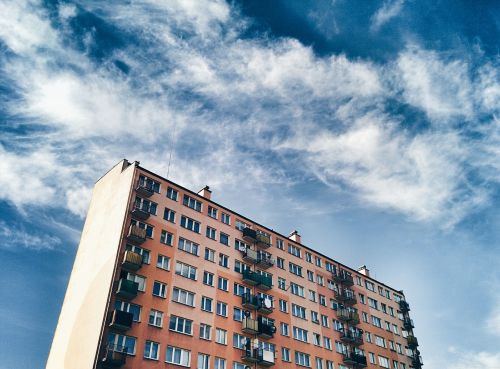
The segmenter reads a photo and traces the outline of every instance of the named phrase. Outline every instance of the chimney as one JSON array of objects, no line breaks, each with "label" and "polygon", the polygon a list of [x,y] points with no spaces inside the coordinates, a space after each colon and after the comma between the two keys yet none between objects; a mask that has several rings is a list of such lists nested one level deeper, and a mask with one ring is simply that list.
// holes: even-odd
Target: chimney
[{"label": "chimney", "polygon": [[291,234],[290,232],[289,239],[290,239],[298,243],[301,243],[301,236],[299,234],[297,230],[294,230]]},{"label": "chimney", "polygon": [[205,187],[198,192],[198,194],[205,198],[209,200],[211,199],[211,195],[212,191],[210,190],[208,185],[205,186]]},{"label": "chimney", "polygon": [[364,265],[358,268],[358,272],[368,277],[370,276],[369,271],[369,269],[367,269],[366,265]]}]

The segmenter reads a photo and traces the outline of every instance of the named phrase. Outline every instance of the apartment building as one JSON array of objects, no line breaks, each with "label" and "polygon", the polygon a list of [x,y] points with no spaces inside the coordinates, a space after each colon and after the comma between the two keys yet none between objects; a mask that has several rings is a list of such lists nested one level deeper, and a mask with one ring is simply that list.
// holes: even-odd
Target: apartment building
[{"label": "apartment building", "polygon": [[212,201],[210,188],[206,187],[197,193],[189,190],[143,168],[139,164],[122,160],[96,183],[47,364],[47,369],[130,368],[152,368],[244,369],[265,367],[331,369],[362,368],[419,369],[423,366],[409,313],[410,307],[402,292],[371,278],[366,266],[354,270],[302,244],[297,230],[285,236]]}]

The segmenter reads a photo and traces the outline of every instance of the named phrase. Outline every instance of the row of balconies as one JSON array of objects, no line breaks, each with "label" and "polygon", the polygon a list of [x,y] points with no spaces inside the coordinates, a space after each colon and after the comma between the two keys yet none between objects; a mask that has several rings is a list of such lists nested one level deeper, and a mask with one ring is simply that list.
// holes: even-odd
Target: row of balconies
[{"label": "row of balconies", "polygon": [[345,286],[351,286],[354,284],[354,280],[352,275],[344,270],[339,269],[338,271],[332,272],[332,278],[334,281],[339,283]]},{"label": "row of balconies", "polygon": [[251,335],[255,335],[265,339],[273,338],[276,329],[275,325],[267,322],[261,317],[258,317],[258,319],[253,319],[248,317],[244,317],[242,324],[242,331],[246,333]]},{"label": "row of balconies", "polygon": [[117,368],[122,366],[125,364],[127,355],[127,347],[113,344],[109,344],[104,347],[102,356],[101,357],[101,364],[102,368]]},{"label": "row of balconies", "polygon": [[363,331],[358,329],[348,329],[341,331],[341,334],[340,339],[343,343],[355,346],[359,346],[363,344]]},{"label": "row of balconies", "polygon": [[357,302],[355,293],[353,290],[347,289],[340,289],[334,291],[334,295],[336,300],[341,302],[346,305],[353,305]]},{"label": "row of balconies", "polygon": [[339,308],[337,311],[337,318],[342,321],[349,323],[352,325],[356,325],[360,323],[359,314],[355,311],[351,311],[347,309],[343,308]]},{"label": "row of balconies", "polygon": [[412,358],[412,362],[411,366],[415,369],[421,369],[423,365],[422,356],[421,358],[420,353],[417,349],[416,351]]}]

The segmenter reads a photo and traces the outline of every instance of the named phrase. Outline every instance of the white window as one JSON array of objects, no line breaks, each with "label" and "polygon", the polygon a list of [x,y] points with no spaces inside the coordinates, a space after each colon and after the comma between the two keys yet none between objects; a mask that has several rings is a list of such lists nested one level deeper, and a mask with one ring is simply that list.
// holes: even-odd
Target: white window
[{"label": "white window", "polygon": [[316,368],[317,369],[323,369],[323,362],[321,358],[317,357],[315,358]]},{"label": "white window", "polygon": [[293,326],[293,338],[300,341],[307,342],[308,342],[308,331],[298,327]]},{"label": "white window", "polygon": [[376,364],[376,360],[375,355],[374,353],[369,352],[369,359],[370,363],[375,364]]},{"label": "white window", "polygon": [[215,208],[211,206],[208,206],[208,215],[213,218],[216,219],[217,219],[217,214],[218,210]]},{"label": "white window", "polygon": [[227,345],[227,331],[223,329],[217,328],[216,329],[216,342],[220,344]]},{"label": "white window", "polygon": [[162,255],[158,255],[157,260],[157,267],[168,271],[170,268],[170,258],[166,256]]},{"label": "white window", "polygon": [[281,250],[284,250],[284,241],[280,239],[277,239],[276,242],[276,247]]},{"label": "white window", "polygon": [[372,320],[372,324],[377,327],[382,328],[381,319],[377,317],[373,316],[371,316]]},{"label": "white window", "polygon": [[140,247],[135,245],[127,244],[126,246],[126,250],[134,252],[139,254],[143,256],[143,260],[142,260],[144,264],[149,264],[150,262],[150,251],[146,249],[144,249]]},{"label": "white window", "polygon": [[197,368],[198,369],[210,369],[210,356],[206,354],[199,353],[198,355]]},{"label": "white window", "polygon": [[321,315],[321,319],[322,325],[323,326],[328,328],[329,326],[329,321],[328,316],[324,315]]},{"label": "white window", "polygon": [[134,204],[135,208],[151,214],[156,215],[157,208],[157,204],[153,202],[146,199],[144,199],[138,196],[136,196]]},{"label": "white window", "polygon": [[334,363],[332,361],[328,360],[326,362],[327,369],[335,369],[334,367]]},{"label": "white window", "polygon": [[221,217],[221,221],[224,223],[228,225],[230,225],[230,215],[223,212],[222,211]]},{"label": "white window", "polygon": [[220,232],[220,243],[225,244],[223,245],[229,246],[230,241],[229,240],[229,235],[226,234],[222,232]]},{"label": "white window", "polygon": [[188,264],[183,263],[177,260],[176,265],[176,270],[175,272],[176,274],[192,280],[196,280],[197,278],[197,268]]},{"label": "white window", "polygon": [[293,294],[302,297],[304,297],[304,287],[301,286],[292,282],[291,281],[290,287],[292,295]]},{"label": "white window", "polygon": [[323,338],[324,348],[329,350],[333,350],[332,349],[331,339],[325,336]]},{"label": "white window", "polygon": [[285,300],[280,299],[279,301],[279,305],[280,311],[285,312],[285,313],[288,312],[288,308],[287,301]]},{"label": "white window", "polygon": [[300,318],[305,320],[306,318],[306,309],[303,307],[292,303],[292,315]]},{"label": "white window", "polygon": [[200,332],[199,334],[201,339],[207,340],[211,340],[211,326],[203,323],[201,323],[200,326]]},{"label": "white window", "polygon": [[378,356],[379,365],[384,368],[390,368],[389,360],[387,358],[380,356]]},{"label": "white window", "polygon": [[281,322],[280,323],[280,331],[281,335],[285,336],[289,336],[289,327],[287,323]]},{"label": "white window", "polygon": [[120,300],[116,300],[115,303],[115,309],[133,314],[133,321],[138,322],[140,321],[141,306],[139,305],[126,302]]},{"label": "white window", "polygon": [[112,344],[114,349],[118,349],[120,347],[125,347],[127,350],[127,354],[130,355],[135,355],[136,351],[136,338],[134,337],[123,335],[112,333],[110,333],[108,337],[108,343]]},{"label": "white window", "polygon": [[138,184],[140,187],[144,187],[155,192],[160,193],[160,183],[154,180],[143,175],[139,176]]},{"label": "white window", "polygon": [[209,312],[212,312],[213,306],[213,299],[210,298],[205,296],[202,296],[201,305],[201,310]]},{"label": "white window", "polygon": [[314,281],[314,273],[312,271],[308,270],[307,271],[307,277],[309,281]]},{"label": "white window", "polygon": [[166,362],[182,366],[189,367],[190,367],[190,360],[191,352],[188,350],[172,346],[167,346],[166,355]]},{"label": "white window", "polygon": [[314,333],[313,334],[313,344],[316,346],[321,346],[321,338],[320,334]]},{"label": "white window", "polygon": [[144,358],[154,360],[158,360],[159,358],[160,344],[156,342],[146,340],[145,342],[144,353]]},{"label": "white window", "polygon": [[305,260],[310,263],[312,263],[312,254],[310,252],[306,252],[305,255]]},{"label": "white window", "polygon": [[299,266],[291,262],[289,262],[289,270],[291,273],[302,277],[302,267]]},{"label": "white window", "polygon": [[198,256],[199,249],[199,245],[198,244],[183,238],[179,238],[178,247],[178,249],[194,255]]},{"label": "white window", "polygon": [[180,223],[181,227],[182,227],[197,233],[200,233],[200,226],[201,226],[200,222],[190,218],[183,215],[182,214]]},{"label": "white window", "polygon": [[167,188],[166,197],[167,197],[175,201],[179,200],[178,199],[178,191],[177,191],[171,187],[169,187]]},{"label": "white window", "polygon": [[163,312],[152,309],[151,308],[149,315],[148,325],[149,324],[158,327],[162,327],[163,325]]},{"label": "white window", "polygon": [[160,239],[160,243],[170,246],[172,246],[173,242],[173,234],[162,229]]},{"label": "white window", "polygon": [[319,267],[323,267],[322,266],[321,258],[320,258],[317,256],[315,256],[315,265]]},{"label": "white window", "polygon": [[195,294],[191,292],[175,287],[173,289],[173,295],[172,300],[179,303],[190,306],[194,307],[195,303]]},{"label": "white window", "polygon": [[385,339],[382,337],[375,335],[375,344],[380,347],[384,347],[385,348],[386,346]]},{"label": "white window", "polygon": [[204,271],[203,282],[204,284],[209,286],[213,286],[214,280],[214,274],[206,271]]},{"label": "white window", "polygon": [[175,223],[175,211],[171,210],[172,209],[165,208],[164,211],[164,219],[170,222]]},{"label": "white window", "polygon": [[154,281],[152,294],[159,297],[164,298],[166,297],[166,284],[163,283],[158,281]]},{"label": "white window", "polygon": [[240,349],[246,348],[245,347],[245,343],[247,339],[248,338],[244,336],[237,333],[233,333],[233,347]]},{"label": "white window", "polygon": [[228,279],[227,279],[223,277],[218,277],[218,287],[219,289],[224,291],[228,291]]},{"label": "white window", "polygon": [[216,239],[216,229],[215,229],[211,227],[207,226],[206,231],[206,237],[207,237],[214,240]]},{"label": "white window", "polygon": [[309,300],[315,302],[317,301],[316,294],[316,292],[312,290],[309,290]]},{"label": "white window", "polygon": [[297,351],[295,351],[295,362],[296,364],[301,366],[310,367],[310,356],[307,354]]},{"label": "white window", "polygon": [[286,280],[284,278],[278,277],[278,288],[284,290],[286,290]]},{"label": "white window", "polygon": [[215,262],[215,250],[209,248],[205,248],[205,257],[204,255],[205,260],[212,261],[210,262]]},{"label": "white window", "polygon": [[217,309],[216,314],[220,316],[227,317],[228,312],[227,311],[227,304],[222,302],[217,302]]},{"label": "white window", "polygon": [[226,360],[222,358],[218,357],[216,357],[215,360],[215,369],[226,369]]},{"label": "white window", "polygon": [[202,210],[202,203],[199,201],[185,194],[183,198],[183,205],[184,205],[199,212],[203,211]]},{"label": "white window", "polygon": [[223,267],[228,268],[229,266],[229,256],[225,255],[226,254],[219,253],[219,265]]},{"label": "white window", "polygon": [[170,318],[169,330],[184,334],[191,335],[192,335],[192,329],[193,321],[188,319],[172,315]]},{"label": "white window", "polygon": [[298,247],[291,244],[288,244],[288,252],[293,255],[297,257],[301,258],[301,249]]}]

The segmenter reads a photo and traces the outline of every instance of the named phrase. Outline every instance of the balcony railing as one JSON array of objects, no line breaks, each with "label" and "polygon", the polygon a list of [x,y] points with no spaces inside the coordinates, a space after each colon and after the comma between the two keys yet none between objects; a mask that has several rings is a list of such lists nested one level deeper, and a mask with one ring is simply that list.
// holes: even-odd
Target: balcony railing
[{"label": "balcony railing", "polygon": [[410,308],[408,303],[404,300],[400,300],[399,303],[400,310],[403,314],[410,311]]},{"label": "balcony railing", "polygon": [[270,324],[266,322],[260,317],[259,316],[258,323],[258,333],[259,337],[263,338],[268,339],[273,337],[275,332],[276,332],[276,328],[274,324]]},{"label": "balcony railing", "polygon": [[242,323],[242,331],[248,334],[255,335],[259,333],[259,324],[257,320],[246,317],[244,317]]},{"label": "balcony railing", "polygon": [[268,290],[272,288],[272,278],[273,277],[262,274],[257,273],[253,271],[246,269],[245,269],[242,274],[243,274],[243,281],[248,284],[255,286],[260,289],[264,290]]},{"label": "balcony railing", "polygon": [[339,320],[351,323],[353,325],[359,324],[360,320],[359,319],[359,315],[358,313],[354,311],[350,311],[346,309],[342,309],[337,310],[337,316]]},{"label": "balcony railing", "polygon": [[351,286],[355,283],[354,282],[352,275],[343,270],[339,270],[335,272],[332,272],[332,278],[337,282],[346,286]]},{"label": "balcony railing", "polygon": [[128,240],[136,243],[141,244],[146,241],[146,230],[135,225],[131,224],[129,228],[129,231],[127,237]]},{"label": "balcony railing", "polygon": [[412,319],[405,317],[403,322],[403,326],[406,331],[409,331],[414,328],[414,324]]},{"label": "balcony railing", "polygon": [[257,295],[254,295],[249,292],[242,295],[242,304],[245,308],[258,311],[261,313],[268,314],[272,312],[274,308],[273,304],[273,300],[267,298],[263,298]]},{"label": "balcony railing", "polygon": [[363,335],[362,331],[356,331],[354,332],[350,330],[346,330],[341,332],[341,336],[340,338],[342,342],[356,346],[362,345],[363,343]]},{"label": "balcony railing", "polygon": [[246,249],[242,251],[243,255],[243,260],[249,263],[250,263],[254,264],[258,262],[258,252],[254,250],[247,248]]},{"label": "balcony railing", "polygon": [[145,220],[149,218],[150,214],[148,207],[143,203],[142,204],[137,202],[135,202],[133,207],[132,212],[133,217],[138,219],[141,220]]},{"label": "balcony railing", "polygon": [[257,256],[258,256],[257,261],[258,266],[264,269],[266,269],[271,267],[274,265],[274,261],[270,254],[262,252],[259,252]]},{"label": "balcony railing", "polygon": [[416,337],[412,335],[409,335],[406,337],[407,341],[408,347],[413,350],[414,349],[417,347],[418,347],[418,341]]},{"label": "balcony railing", "polygon": [[416,355],[412,357],[412,367],[415,369],[421,369],[422,365],[423,367],[423,362],[421,357],[420,355]]},{"label": "balcony railing", "polygon": [[337,300],[342,302],[347,305],[351,305],[356,304],[356,299],[354,291],[347,289],[343,290],[337,291],[334,292],[335,297]]},{"label": "balcony railing", "polygon": [[257,245],[262,247],[263,248],[269,248],[271,245],[271,240],[270,236],[262,233],[257,233],[256,242]]},{"label": "balcony railing", "polygon": [[119,296],[128,299],[132,299],[136,297],[138,292],[138,283],[136,282],[121,278],[118,282],[118,285],[116,293]]},{"label": "balcony railing", "polygon": [[136,271],[137,270],[141,268],[143,261],[143,256],[135,252],[128,250],[124,253],[123,263],[122,261],[122,267],[128,270]]},{"label": "balcony railing", "polygon": [[116,368],[120,367],[124,365],[126,361],[127,351],[127,347],[113,344],[109,344],[104,348],[104,352],[101,360],[101,364],[103,368]]},{"label": "balcony railing", "polygon": [[354,352],[349,352],[344,354],[343,361],[345,364],[354,366],[355,367],[366,367],[367,365],[367,361],[365,356]]},{"label": "balcony railing", "polygon": [[110,327],[111,327],[118,330],[127,330],[131,328],[133,321],[133,314],[131,313],[115,309],[112,313],[111,316]]},{"label": "balcony railing", "polygon": [[253,349],[245,349],[241,359],[246,362],[252,363],[256,363],[260,366],[264,366],[267,367],[275,365],[274,358],[274,352],[261,349],[255,348]]},{"label": "balcony railing", "polygon": [[153,195],[154,191],[152,184],[153,183],[147,183],[149,182],[143,180],[139,180],[136,188],[136,192],[141,195],[147,197],[149,197]]},{"label": "balcony railing", "polygon": [[243,228],[242,233],[242,238],[246,241],[252,243],[258,242],[257,241],[257,233],[256,231],[252,229],[247,227],[248,228]]}]

